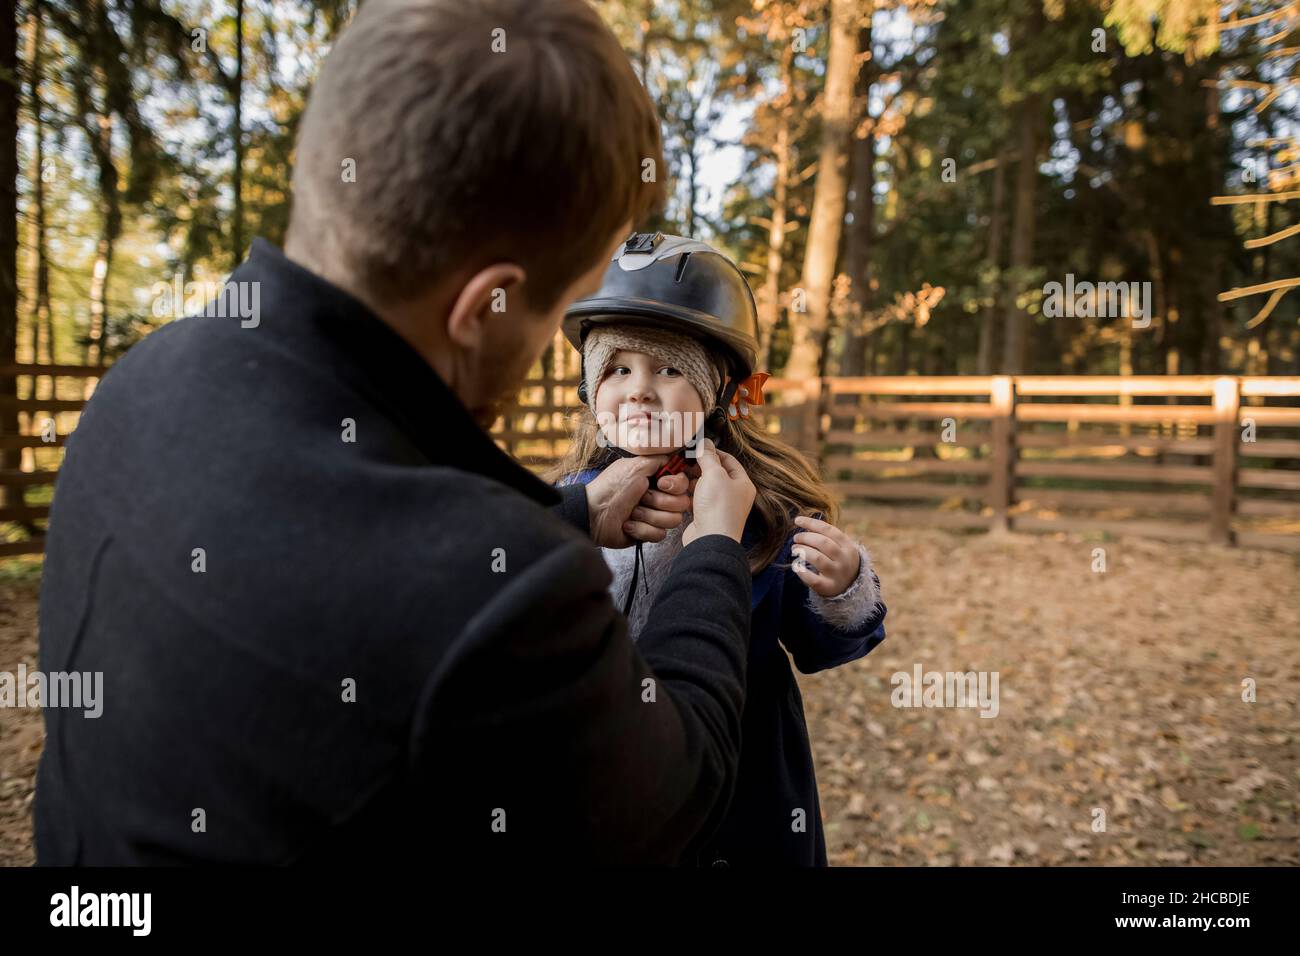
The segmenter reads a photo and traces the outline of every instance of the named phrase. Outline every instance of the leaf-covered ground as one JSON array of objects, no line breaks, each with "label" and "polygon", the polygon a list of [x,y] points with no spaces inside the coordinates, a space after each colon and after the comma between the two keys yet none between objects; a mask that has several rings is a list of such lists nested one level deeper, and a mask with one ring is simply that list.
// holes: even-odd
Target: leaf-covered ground
[{"label": "leaf-covered ground", "polygon": [[[43,741],[43,726],[39,710],[0,707],[0,865],[29,865],[34,859],[31,831],[31,803],[36,769]],[[36,632],[39,580],[35,574],[37,567],[28,559],[0,560],[0,670],[16,675],[20,664],[25,663],[29,671],[37,667]]]},{"label": "leaf-covered ground", "polygon": [[[1015,864],[1239,865],[1300,863],[1300,705],[1300,556],[1140,539],[1101,540],[1079,536],[957,536],[940,531],[858,529],[873,550],[889,608],[887,641],[854,665],[802,679],[833,864],[980,865]],[[921,663],[926,671],[998,671],[1001,709],[994,719],[971,710],[894,708],[891,676]],[[1245,679],[1254,680],[1256,702],[1242,701]],[[1104,548],[1105,573],[1094,572],[1095,548]]]},{"label": "leaf-covered ground", "polygon": [[[888,639],[863,661],[801,680],[814,746],[832,863],[881,865],[1116,864],[1300,865],[1300,693],[1300,559],[1292,555],[1139,539],[966,535],[938,531],[853,527],[873,551],[889,608]],[[30,811],[33,780],[42,739],[39,713],[0,709],[0,865],[31,863]],[[891,675],[920,663],[924,671],[997,671],[999,715],[983,719],[975,709],[894,708]],[[0,671],[36,666],[36,581],[29,575],[0,574]],[[1254,680],[1256,701],[1243,701],[1243,680]],[[1097,548],[1104,548],[1105,572],[1093,571]]]}]

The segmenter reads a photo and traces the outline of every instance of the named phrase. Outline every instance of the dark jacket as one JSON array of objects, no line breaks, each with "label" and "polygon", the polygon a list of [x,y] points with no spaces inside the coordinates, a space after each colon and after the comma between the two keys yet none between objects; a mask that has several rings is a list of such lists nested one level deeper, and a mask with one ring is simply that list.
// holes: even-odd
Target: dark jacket
[{"label": "dark jacket", "polygon": [[611,575],[586,530],[585,491],[558,493],[502,453],[421,358],[364,306],[260,241],[230,281],[260,283],[261,322],[248,328],[237,318],[191,317],[164,327],[131,350],[104,378],[70,441],[55,495],[41,598],[41,668],[103,672],[103,716],[49,708],[35,800],[36,849],[41,864],[360,862],[678,861],[718,823],[735,783],[750,618],[749,577],[741,545],[722,535],[703,537],[683,553],[656,626],[635,646],[606,590]]},{"label": "dark jacket", "polygon": [[[882,599],[873,613],[857,626],[842,630],[827,622],[808,605],[809,589],[791,569],[793,533],[776,559],[752,578],[751,595],[752,619],[747,692],[742,721],[742,747],[738,784],[720,828],[698,848],[695,861],[703,865],[827,865],[827,854],[812,754],[800,691],[789,662],[791,657],[801,673],[810,674],[862,658],[885,638],[886,607]],[[741,542],[746,551],[757,542],[760,529],[755,510],[747,523]],[[568,477],[565,489],[588,482],[600,472],[594,468]],[[656,604],[647,626],[657,625],[669,610]],[[671,574],[676,575],[686,550],[673,563]],[[868,568],[877,586],[880,579]]]}]

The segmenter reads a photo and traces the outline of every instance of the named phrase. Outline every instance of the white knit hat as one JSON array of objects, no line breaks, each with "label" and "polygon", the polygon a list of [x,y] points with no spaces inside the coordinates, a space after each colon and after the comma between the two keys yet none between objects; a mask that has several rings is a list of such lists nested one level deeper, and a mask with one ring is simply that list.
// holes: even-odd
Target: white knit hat
[{"label": "white knit hat", "polygon": [[629,324],[599,324],[590,329],[583,343],[583,365],[585,373],[587,401],[594,406],[596,392],[619,350],[635,351],[651,355],[681,371],[700,396],[705,413],[715,407],[721,380],[720,371],[704,344],[694,337],[657,327]]}]

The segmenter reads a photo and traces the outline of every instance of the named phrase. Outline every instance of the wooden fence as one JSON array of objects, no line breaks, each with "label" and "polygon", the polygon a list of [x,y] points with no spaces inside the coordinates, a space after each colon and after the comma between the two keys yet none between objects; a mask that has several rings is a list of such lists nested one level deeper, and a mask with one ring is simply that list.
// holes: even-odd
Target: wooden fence
[{"label": "wooden fence", "polygon": [[[105,372],[103,368],[69,365],[0,366],[0,380],[18,379],[18,398],[0,394],[0,413],[18,412],[19,434],[6,433],[0,417],[0,504],[0,532],[7,524],[21,526],[34,533],[25,540],[9,541],[0,535],[0,557],[39,552],[44,548],[43,527],[48,519],[53,488],[63,447],[96,383]],[[19,468],[13,469],[7,461],[16,451],[20,457]]]},{"label": "wooden fence", "polygon": [[[1106,532],[1300,550],[1300,377],[1168,376],[905,376],[805,380],[771,379],[764,390],[772,402],[757,412],[768,427],[816,460],[849,519],[992,530]],[[527,387],[498,424],[497,437],[503,446],[533,468],[548,466],[562,452],[572,414],[577,414],[576,380],[541,379]]]},{"label": "wooden fence", "polygon": [[[1166,376],[909,376],[768,381],[759,421],[816,460],[850,520],[991,530],[1106,532],[1300,550],[1300,377]],[[19,399],[0,398],[0,407],[19,410],[21,435],[0,435],[0,449],[22,450],[21,468],[0,471],[0,487],[11,489],[0,519],[35,531],[29,540],[0,543],[0,556],[38,551],[61,446],[100,370],[69,366],[0,367],[0,376],[19,377]],[[575,379],[531,379],[492,430],[500,445],[536,471],[556,462],[565,447],[578,406]]]}]

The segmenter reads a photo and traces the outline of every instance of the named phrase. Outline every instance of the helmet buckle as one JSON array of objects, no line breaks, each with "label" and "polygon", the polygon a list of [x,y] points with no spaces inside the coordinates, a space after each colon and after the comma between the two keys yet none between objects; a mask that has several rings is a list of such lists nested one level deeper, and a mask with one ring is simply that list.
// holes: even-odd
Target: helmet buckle
[{"label": "helmet buckle", "polygon": [[624,254],[646,254],[652,252],[663,239],[663,235],[660,231],[652,233],[640,233],[634,234],[625,241]]}]

